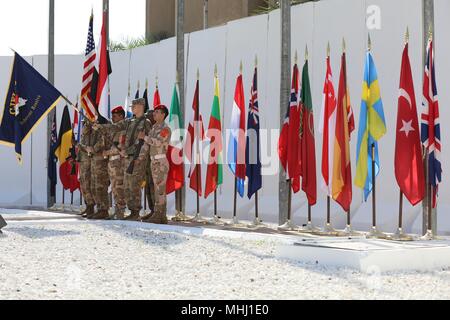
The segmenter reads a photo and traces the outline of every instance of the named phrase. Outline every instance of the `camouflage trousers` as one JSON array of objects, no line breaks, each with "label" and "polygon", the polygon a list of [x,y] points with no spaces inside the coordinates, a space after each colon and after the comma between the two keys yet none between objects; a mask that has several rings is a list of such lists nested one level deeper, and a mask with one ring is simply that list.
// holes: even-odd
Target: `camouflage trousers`
[{"label": "camouflage trousers", "polygon": [[155,212],[159,213],[166,214],[167,208],[166,185],[169,168],[169,164],[167,158],[157,159],[151,161],[151,170],[154,184],[155,192]]},{"label": "camouflage trousers", "polygon": [[154,212],[155,194],[154,184],[153,181],[151,169],[151,161],[147,161],[146,170],[146,183],[145,188],[146,196],[148,204],[148,208],[153,212]]},{"label": "camouflage trousers", "polygon": [[93,185],[92,190],[93,188],[94,199],[97,206],[97,210],[109,210],[109,200],[108,196],[109,178],[108,171],[106,170],[108,162],[108,160],[101,157],[93,158],[92,163],[92,177]]},{"label": "camouflage trousers", "polygon": [[124,165],[124,161],[123,157],[118,159],[108,161],[108,170],[111,186],[113,196],[115,204],[116,211],[119,210],[123,210],[126,206],[125,196],[124,181],[124,172],[125,170]]},{"label": "camouflage trousers", "polygon": [[132,175],[126,172],[132,160],[132,156],[125,159],[125,167],[124,181],[125,197],[128,209],[131,211],[139,211],[142,209],[141,196],[141,192],[142,186],[145,180],[145,171],[146,167],[147,159],[138,161],[134,166],[134,169]]},{"label": "camouflage trousers", "polygon": [[85,160],[79,162],[80,186],[81,192],[84,199],[85,204],[88,205],[95,205],[93,190],[92,186],[93,186],[91,170],[92,161],[89,157],[89,159]]}]

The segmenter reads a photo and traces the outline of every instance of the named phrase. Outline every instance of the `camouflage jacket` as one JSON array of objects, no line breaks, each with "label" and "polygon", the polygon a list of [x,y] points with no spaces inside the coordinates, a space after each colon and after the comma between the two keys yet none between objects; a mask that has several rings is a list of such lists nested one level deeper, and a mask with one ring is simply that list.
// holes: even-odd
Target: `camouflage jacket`
[{"label": "camouflage jacket", "polygon": [[149,154],[151,157],[157,155],[166,154],[170,140],[171,136],[171,130],[169,126],[164,122],[160,124],[154,124],[148,135],[144,139],[146,143],[146,149],[149,149]]},{"label": "camouflage jacket", "polygon": [[[93,155],[97,155],[101,153],[105,150],[106,142],[104,137],[101,132],[93,130],[91,126],[87,125],[83,127],[81,135],[80,142],[78,146],[77,162],[85,161],[89,160]],[[93,147],[93,154],[89,154],[86,147]]]},{"label": "camouflage jacket", "polygon": [[[138,136],[140,131],[144,131],[146,136],[150,132],[151,126],[150,121],[143,117],[137,118],[128,118],[120,121],[114,124],[108,124],[100,126],[104,130],[111,130],[111,133],[117,133],[123,131],[125,136],[124,141],[124,150],[127,156],[131,157],[135,154],[137,146],[139,142]],[[141,148],[139,155],[139,160],[146,156],[145,152],[145,148]]]}]

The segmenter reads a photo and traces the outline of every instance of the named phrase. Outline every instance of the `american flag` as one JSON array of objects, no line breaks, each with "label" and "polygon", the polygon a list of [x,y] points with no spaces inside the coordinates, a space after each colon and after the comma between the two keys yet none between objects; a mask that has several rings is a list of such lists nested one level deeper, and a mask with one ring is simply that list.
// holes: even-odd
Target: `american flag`
[{"label": "american flag", "polygon": [[96,112],[95,96],[93,99],[91,91],[94,72],[96,72],[95,67],[96,55],[94,38],[93,37],[93,17],[92,13],[89,22],[89,27],[87,39],[87,44],[85,52],[85,60],[83,70],[82,84],[81,99],[81,103],[82,107],[86,112],[86,117],[91,120],[95,119],[97,111]]},{"label": "american flag", "polygon": [[427,55],[424,74],[423,91],[423,111],[421,117],[421,141],[428,155],[428,172],[429,182],[432,188],[432,204],[433,208],[436,207],[436,197],[438,189],[438,185],[441,181],[441,175],[442,171],[440,157],[441,159],[441,150],[439,114],[439,109],[436,84],[433,51],[433,42],[430,38],[427,48]]}]

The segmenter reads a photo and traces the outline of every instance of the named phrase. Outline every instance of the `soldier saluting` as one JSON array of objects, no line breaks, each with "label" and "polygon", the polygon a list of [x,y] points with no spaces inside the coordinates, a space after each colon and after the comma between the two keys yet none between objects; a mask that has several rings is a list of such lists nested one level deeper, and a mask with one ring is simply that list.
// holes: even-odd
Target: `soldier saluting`
[{"label": "soldier saluting", "polygon": [[151,164],[151,170],[155,192],[155,201],[153,214],[147,218],[143,219],[144,222],[166,224],[167,222],[167,215],[166,184],[169,168],[169,163],[166,155],[171,136],[171,131],[165,120],[168,115],[168,108],[164,105],[161,104],[154,107],[153,118],[154,116],[155,123],[146,137],[144,132],[140,132],[138,138],[140,139],[144,139],[146,145],[150,146],[149,153]]},{"label": "soldier saluting", "polygon": [[[148,148],[142,139],[141,141],[138,136],[141,131],[145,136],[150,132],[151,124],[146,118],[144,113],[145,105],[145,100],[141,98],[132,101],[132,110],[134,118],[125,119],[116,123],[106,125],[94,124],[93,129],[110,130],[116,132],[125,131],[125,142],[124,149],[119,152],[125,158],[124,169],[126,170],[124,176],[124,185],[126,204],[131,213],[125,220],[133,220],[138,221],[140,217],[139,213],[142,208],[141,199],[141,188],[142,184],[145,179],[145,169],[148,156]],[[127,170],[131,168],[132,170]]]}]

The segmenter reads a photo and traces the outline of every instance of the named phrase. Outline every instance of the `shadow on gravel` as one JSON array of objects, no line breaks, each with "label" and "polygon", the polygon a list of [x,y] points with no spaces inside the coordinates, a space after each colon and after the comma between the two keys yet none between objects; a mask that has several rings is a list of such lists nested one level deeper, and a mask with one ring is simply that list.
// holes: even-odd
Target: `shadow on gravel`
[{"label": "shadow on gravel", "polygon": [[53,237],[66,236],[79,235],[80,233],[75,231],[50,229],[46,226],[45,228],[39,227],[35,227],[24,226],[20,227],[9,227],[4,229],[4,236],[7,236],[8,233],[15,233],[28,238],[33,239],[37,239]]},{"label": "shadow on gravel", "polygon": [[147,245],[154,246],[161,246],[170,251],[170,246],[177,245],[187,240],[186,236],[176,233],[142,228],[137,225],[132,227],[128,225],[124,225],[111,223],[103,224],[105,223],[100,223],[96,225],[105,229],[105,230],[112,231],[118,233],[122,236],[133,240],[142,242]]}]

